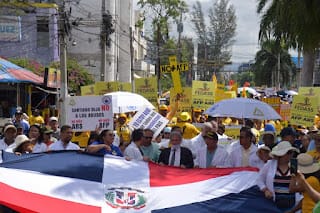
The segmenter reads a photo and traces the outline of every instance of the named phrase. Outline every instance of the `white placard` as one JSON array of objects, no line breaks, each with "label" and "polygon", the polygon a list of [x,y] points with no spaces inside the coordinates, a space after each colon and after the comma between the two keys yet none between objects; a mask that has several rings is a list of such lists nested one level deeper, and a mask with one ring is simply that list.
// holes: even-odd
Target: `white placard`
[{"label": "white placard", "polygon": [[150,129],[154,132],[154,136],[157,136],[166,125],[166,124],[170,121],[152,109],[147,107],[142,110],[138,111],[135,115],[131,120],[128,125],[134,129]]},{"label": "white placard", "polygon": [[102,129],[109,129],[113,130],[113,119],[112,104],[112,100],[111,96],[73,96],[66,98],[66,110],[67,114],[66,116],[67,124],[71,125],[73,130],[78,131],[94,131],[98,125]]}]

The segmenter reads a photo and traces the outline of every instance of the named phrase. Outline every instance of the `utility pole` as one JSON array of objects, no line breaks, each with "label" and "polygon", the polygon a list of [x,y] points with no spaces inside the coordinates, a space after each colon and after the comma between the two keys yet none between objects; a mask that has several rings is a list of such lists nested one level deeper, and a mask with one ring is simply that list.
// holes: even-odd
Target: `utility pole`
[{"label": "utility pole", "polygon": [[161,80],[160,67],[160,23],[157,23],[157,58],[156,69],[158,88],[158,96],[162,95],[161,94],[161,83],[160,78]]},{"label": "utility pole", "polygon": [[58,24],[59,28],[58,33],[59,31],[59,38],[60,58],[60,62],[61,78],[60,99],[60,117],[59,115],[60,126],[65,125],[66,123],[66,99],[68,95],[67,74],[67,68],[66,63],[67,65],[66,48],[66,22],[67,16],[65,10],[65,5],[63,0],[59,5],[59,20]]},{"label": "utility pole", "polygon": [[133,43],[133,33],[132,28],[130,25],[129,31],[130,35],[129,33],[130,37],[130,59],[131,67],[130,65],[131,69],[131,80],[132,92],[136,91],[135,90],[134,74],[134,65],[133,60],[134,62],[133,58],[134,54]]},{"label": "utility pole", "polygon": [[106,38],[107,40],[106,31],[106,19],[105,4],[105,0],[102,0],[102,4],[101,11],[102,16],[101,33],[101,58],[100,77],[100,81],[105,81],[106,67]]},{"label": "utility pole", "polygon": [[180,19],[177,25],[178,37],[178,63],[181,63],[182,58],[181,49],[181,35],[183,31],[182,15],[182,10],[180,14]]}]

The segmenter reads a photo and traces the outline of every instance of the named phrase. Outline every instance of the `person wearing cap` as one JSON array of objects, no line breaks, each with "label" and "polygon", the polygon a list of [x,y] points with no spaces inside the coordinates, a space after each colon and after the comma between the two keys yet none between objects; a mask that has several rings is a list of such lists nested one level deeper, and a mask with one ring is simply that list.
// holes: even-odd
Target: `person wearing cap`
[{"label": "person wearing cap", "polygon": [[240,130],[240,137],[239,141],[236,141],[232,143],[228,149],[230,152],[231,166],[234,167],[245,167],[249,166],[254,167],[259,167],[261,161],[257,155],[257,150],[258,150],[257,146],[252,143],[252,138],[254,137],[251,131],[251,127],[242,127]]},{"label": "person wearing cap", "polygon": [[158,162],[161,165],[166,165],[184,168],[192,168],[194,167],[194,163],[192,153],[189,149],[181,146],[182,141],[182,137],[181,132],[177,131],[172,131],[170,135],[170,142],[171,146],[170,148],[166,148],[161,151]]},{"label": "person wearing cap", "polygon": [[76,144],[71,142],[72,137],[73,133],[72,128],[70,125],[64,125],[61,127],[60,140],[57,141],[50,145],[48,150],[51,151],[68,150],[80,150],[80,147]]},{"label": "person wearing cap", "polygon": [[167,148],[169,147],[169,142],[171,130],[173,128],[169,127],[165,127],[162,132],[163,133],[162,136],[161,142],[159,143],[160,149]]},{"label": "person wearing cap", "polygon": [[115,128],[120,139],[120,146],[122,150],[123,152],[128,145],[129,145],[131,137],[131,133],[132,131],[128,124],[127,115],[124,113],[120,113],[118,116],[117,122],[116,124],[116,128]]},{"label": "person wearing cap", "polygon": [[186,139],[191,139],[198,135],[200,132],[194,125],[189,122],[191,122],[191,118],[189,113],[187,112],[181,112],[178,117],[178,119],[177,126],[181,127],[183,134],[183,138]]},{"label": "person wearing cap", "polygon": [[[298,155],[297,159],[298,163],[298,168],[299,172],[303,173],[306,179],[306,181],[312,188],[318,192],[320,192],[320,186],[319,177],[320,166],[319,164],[314,162],[313,158],[309,154],[303,153]],[[303,193],[302,208],[302,213],[312,212],[312,210],[315,206],[316,203],[313,201],[302,185],[298,183],[296,179],[296,175],[293,175],[291,179],[290,186],[290,191],[293,192],[298,192]]]},{"label": "person wearing cap", "polygon": [[56,142],[52,140],[53,137],[52,136],[53,130],[52,129],[48,127],[43,127],[45,128],[42,128],[41,132],[42,136],[41,136],[43,140],[43,143],[47,146],[47,150],[46,150],[47,152],[49,147],[52,143]]},{"label": "person wearing cap", "polygon": [[60,139],[60,129],[59,127],[58,118],[54,116],[53,116],[49,118],[48,125],[51,129],[53,131],[52,134],[53,139],[50,139],[54,142]]},{"label": "person wearing cap", "polygon": [[264,145],[270,148],[270,150],[276,145],[277,139],[276,134],[276,130],[273,124],[267,123],[265,126],[264,130],[261,134],[261,139],[259,143],[259,145]]},{"label": "person wearing cap", "polygon": [[[205,140],[205,136],[206,136],[208,132],[216,132],[217,130],[218,124],[214,121],[210,121],[212,122],[205,122],[202,127],[200,134],[199,134],[191,139],[190,142],[191,145],[188,147],[192,152],[194,157],[196,157],[196,154],[197,150],[207,146]],[[186,142],[182,144],[186,144],[188,142]]]},{"label": "person wearing cap", "polygon": [[17,109],[15,113],[15,118],[13,120],[13,124],[16,125],[20,124],[23,128],[23,134],[28,135],[29,130],[30,126],[29,122],[24,119],[22,115],[23,115],[23,112],[19,109]]},{"label": "person wearing cap", "polygon": [[23,135],[18,135],[15,140],[15,148],[11,151],[14,151],[12,152],[19,155],[24,154],[31,153],[33,152],[33,148],[34,146],[31,141],[27,136]]},{"label": "person wearing cap", "polygon": [[159,114],[161,114],[161,115],[169,120],[169,123],[174,117],[174,116],[176,113],[177,112],[180,99],[181,95],[179,94],[177,94],[175,98],[174,102],[171,106],[170,112],[168,106],[164,104],[159,105],[158,110]]},{"label": "person wearing cap", "polygon": [[281,141],[286,141],[290,142],[292,146],[297,147],[295,148],[299,149],[299,152],[303,152],[302,145],[301,141],[297,140],[298,134],[295,130],[294,128],[290,127],[286,127],[282,129],[280,133]]},{"label": "person wearing cap", "polygon": [[202,114],[202,110],[199,108],[193,108],[192,111],[192,122],[196,123],[200,123],[200,119]]},{"label": "person wearing cap", "polygon": [[315,161],[320,162],[320,132],[319,132],[313,136],[314,143],[315,145],[315,149],[311,151],[308,151],[307,154],[311,155],[314,159]]},{"label": "person wearing cap", "polygon": [[216,132],[210,131],[204,136],[205,144],[206,142],[206,147],[199,148],[197,151],[195,161],[195,167],[198,168],[206,168],[225,167],[230,167],[231,164],[229,155],[222,145],[218,145],[218,136]]},{"label": "person wearing cap", "polygon": [[277,207],[283,212],[292,210],[296,207],[298,202],[300,202],[299,195],[295,193],[291,193],[289,190],[289,187],[291,176],[289,164],[290,160],[293,156],[293,152],[299,152],[299,150],[291,145],[291,143],[287,141],[282,141],[273,148],[271,152],[272,160],[268,160],[266,164],[262,168],[259,172],[258,185],[260,189],[265,195],[265,197],[269,199],[273,199]]},{"label": "person wearing cap", "polygon": [[15,138],[17,133],[17,130],[15,126],[11,124],[6,124],[3,130],[3,136],[4,136],[0,141],[0,150],[5,150],[12,146],[14,143]]}]

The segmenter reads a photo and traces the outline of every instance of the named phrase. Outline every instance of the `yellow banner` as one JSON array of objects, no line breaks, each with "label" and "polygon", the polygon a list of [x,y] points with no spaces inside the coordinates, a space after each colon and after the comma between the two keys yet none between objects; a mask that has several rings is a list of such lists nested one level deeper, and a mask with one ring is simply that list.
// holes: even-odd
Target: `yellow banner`
[{"label": "yellow banner", "polygon": [[314,120],[315,115],[317,114],[318,98],[319,97],[313,96],[309,96],[297,95],[295,96],[294,96],[292,105],[291,110],[291,115],[290,122],[293,124],[298,125],[302,125],[308,127],[309,127],[313,126]]},{"label": "yellow banner", "polygon": [[118,91],[118,82],[105,82],[99,81],[101,82],[96,82],[95,85],[95,95],[103,95],[107,93],[114,92]]},{"label": "yellow banner", "polygon": [[[320,87],[300,87],[299,90],[299,95],[308,96],[313,96],[320,97]],[[319,107],[320,109],[320,98],[318,98],[318,110],[320,110]]]},{"label": "yellow banner", "polygon": [[233,126],[225,126],[225,131],[224,135],[225,134],[229,137],[233,138],[234,139],[239,139],[240,135],[240,130],[242,126],[240,125],[235,125]]},{"label": "yellow banner", "polygon": [[[176,115],[181,112],[184,111],[191,113],[192,95],[192,88],[190,87],[183,87],[182,90],[181,96],[178,107],[177,113]],[[170,90],[170,103],[171,107],[174,106],[175,102],[175,98],[177,94],[174,91],[172,87]]]},{"label": "yellow banner", "polygon": [[203,81],[192,81],[192,107],[195,108],[206,109],[213,105],[214,103],[214,91],[215,89],[214,84],[213,82]]},{"label": "yellow banner", "polygon": [[95,95],[95,85],[93,84],[85,86],[81,86],[81,96],[84,96]]},{"label": "yellow banner", "polygon": [[132,92],[132,87],[131,83],[127,82],[118,82],[118,91]]},{"label": "yellow banner", "polygon": [[273,107],[278,114],[280,114],[280,106],[281,102],[280,97],[268,97],[266,98],[262,98],[262,101]]},{"label": "yellow banner", "polygon": [[289,104],[281,104],[280,107],[280,113],[279,113],[282,118],[283,121],[289,121],[290,119],[291,109],[291,105]]},{"label": "yellow banner", "polygon": [[219,90],[219,88],[216,92],[215,97],[215,103],[216,103],[222,100],[227,99],[236,98],[237,96],[236,97],[236,92],[234,91],[229,91]]},{"label": "yellow banner", "polygon": [[135,79],[135,91],[136,93],[141,95],[144,97],[156,107],[157,107],[158,103],[157,102],[157,79],[156,77],[152,77],[150,78],[145,78]]}]

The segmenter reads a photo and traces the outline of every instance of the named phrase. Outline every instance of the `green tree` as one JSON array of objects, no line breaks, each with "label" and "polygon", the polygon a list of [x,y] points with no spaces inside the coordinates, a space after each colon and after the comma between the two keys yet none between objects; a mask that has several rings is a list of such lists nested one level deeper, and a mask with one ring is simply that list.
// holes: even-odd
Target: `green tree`
[{"label": "green tree", "polygon": [[213,7],[210,7],[208,11],[209,15],[209,21],[208,26],[205,22],[204,15],[201,4],[199,1],[196,2],[191,13],[192,20],[196,34],[198,38],[199,45],[198,46],[198,69],[203,70],[200,74],[200,80],[206,80],[211,79],[213,72],[217,72],[223,67],[225,63],[229,61],[231,57],[231,50],[230,48],[234,41],[233,39],[235,35],[236,25],[236,20],[235,9],[233,5],[229,3],[229,0],[221,0],[214,2]]},{"label": "green tree", "polygon": [[[93,78],[89,73],[87,69],[80,65],[79,64],[76,60],[72,59],[68,59],[67,62],[68,82],[68,92],[70,93],[74,93],[79,94],[80,88],[82,86],[83,86],[95,83]],[[52,63],[51,63],[50,67],[58,69],[60,68],[60,63],[58,62],[54,62]]]},{"label": "green tree", "polygon": [[[160,80],[160,70],[159,68],[161,63],[160,60],[160,51],[161,47],[165,44],[169,38],[169,26],[170,26],[169,22],[177,19],[181,14],[186,12],[188,8],[186,3],[182,0],[139,0],[137,4],[138,4],[143,11],[144,15],[144,21],[147,18],[151,20],[152,33],[151,38],[147,40],[152,41],[153,47],[156,46],[156,52],[154,47],[152,51],[157,53],[152,55],[156,57],[150,60],[156,61],[156,73],[159,81],[158,82],[159,86],[158,90],[161,91]],[[138,25],[142,25],[141,21]]]},{"label": "green tree", "polygon": [[[274,40],[265,40],[261,45],[261,50],[256,53],[255,63],[254,63],[252,68],[255,75],[254,78],[256,85],[263,86],[261,85],[266,85],[269,87],[274,86],[278,86],[279,83],[283,87],[289,87],[295,77],[296,69],[294,64],[291,59],[291,57],[286,48],[280,45]],[[279,64],[281,69],[279,71]],[[280,58],[280,64],[278,62]]]},{"label": "green tree", "polygon": [[303,1],[299,0],[259,0],[258,3],[257,12],[262,15],[260,23],[260,29],[259,38],[262,42],[267,37],[273,36],[278,41],[286,41],[289,47],[296,48],[302,50],[304,59],[301,77],[301,86],[312,86],[313,82],[319,84],[313,81],[313,76],[315,57],[315,50],[319,47],[320,39],[320,0],[307,0]]},{"label": "green tree", "polygon": [[9,61],[19,66],[31,71],[36,74],[41,76],[45,75],[44,74],[45,67],[40,63],[35,60],[33,60],[25,58],[10,58]]}]

